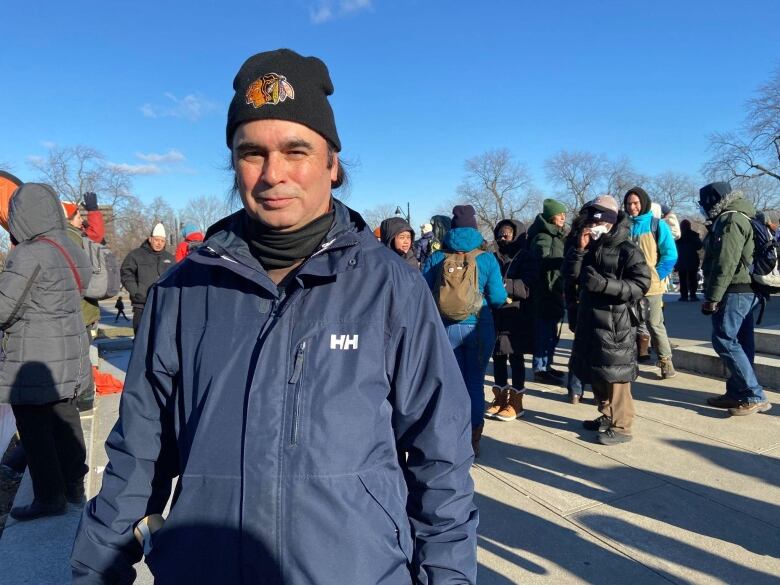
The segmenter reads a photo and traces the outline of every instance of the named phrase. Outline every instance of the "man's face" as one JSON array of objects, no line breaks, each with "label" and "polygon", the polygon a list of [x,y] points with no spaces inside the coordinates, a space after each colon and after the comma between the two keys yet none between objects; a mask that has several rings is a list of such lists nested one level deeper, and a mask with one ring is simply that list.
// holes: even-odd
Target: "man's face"
[{"label": "man's face", "polygon": [[292,232],[328,212],[331,196],[331,182],[336,180],[338,168],[337,155],[333,155],[332,165],[328,165],[328,150],[326,140],[316,132],[298,123],[280,120],[256,120],[241,124],[233,136],[232,156],[239,190],[245,210],[250,216],[275,230]]},{"label": "man's face", "polygon": [[639,215],[641,210],[641,203],[640,199],[637,195],[632,193],[628,197],[626,201],[627,212],[631,217],[635,217]]},{"label": "man's face", "polygon": [[555,215],[551,218],[551,221],[555,226],[560,227],[564,227],[566,218],[566,214],[564,213],[560,213]]},{"label": "man's face", "polygon": [[156,252],[161,252],[165,247],[166,243],[166,239],[162,237],[156,236],[151,236],[147,239],[152,249]]},{"label": "man's face", "polygon": [[412,236],[410,232],[404,231],[395,236],[394,241],[394,248],[404,254],[408,252],[411,247],[412,243]]},{"label": "man's face", "polygon": [[505,225],[500,228],[498,233],[497,240],[501,242],[509,242],[513,239],[514,231],[510,226]]}]

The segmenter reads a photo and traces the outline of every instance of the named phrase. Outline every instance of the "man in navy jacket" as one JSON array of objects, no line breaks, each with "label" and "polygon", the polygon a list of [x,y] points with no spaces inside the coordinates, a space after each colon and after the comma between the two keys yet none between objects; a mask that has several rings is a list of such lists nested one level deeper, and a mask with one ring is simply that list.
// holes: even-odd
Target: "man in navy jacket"
[{"label": "man in navy jacket", "polygon": [[[468,396],[434,302],[420,274],[374,238],[361,217],[330,195],[345,179],[338,160],[340,144],[328,98],[333,89],[325,63],[285,49],[252,56],[234,79],[235,94],[228,113],[227,139],[243,209],[212,226],[204,244],[152,286],[130,360],[118,422],[105,444],[110,459],[100,493],[86,506],[72,554],[74,583],[131,583],[143,552],[157,583],[370,584],[475,584],[477,512],[473,504]],[[174,499],[164,524],[161,519],[175,479]]]}]

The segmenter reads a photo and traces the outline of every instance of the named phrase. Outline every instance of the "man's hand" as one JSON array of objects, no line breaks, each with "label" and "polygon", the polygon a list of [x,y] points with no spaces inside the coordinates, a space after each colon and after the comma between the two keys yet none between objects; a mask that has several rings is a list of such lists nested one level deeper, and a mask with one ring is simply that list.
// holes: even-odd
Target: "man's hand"
[{"label": "man's hand", "polygon": [[87,211],[97,211],[98,209],[97,197],[96,193],[92,192],[88,192],[83,195],[84,206]]},{"label": "man's hand", "polygon": [[583,272],[583,285],[585,289],[591,292],[600,293],[606,289],[607,283],[606,278],[599,274],[593,266],[587,266]]},{"label": "man's hand", "polygon": [[702,303],[701,310],[702,314],[707,315],[711,315],[717,312],[719,308],[719,303],[714,301],[705,301]]}]

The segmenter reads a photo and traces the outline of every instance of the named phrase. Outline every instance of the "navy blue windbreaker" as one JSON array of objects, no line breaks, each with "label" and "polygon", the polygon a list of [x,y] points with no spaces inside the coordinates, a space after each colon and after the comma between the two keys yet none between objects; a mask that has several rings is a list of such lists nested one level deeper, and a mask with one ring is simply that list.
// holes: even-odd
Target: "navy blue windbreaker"
[{"label": "navy blue windbreaker", "polygon": [[469,398],[435,306],[424,280],[391,251],[379,244],[358,215],[336,201],[336,219],[324,245],[303,264],[285,294],[279,291],[241,239],[244,211],[237,212],[198,250],[164,276],[151,290],[130,362],[117,423],[105,444],[109,458],[100,492],[85,508],[72,554],[74,583],[131,583],[142,552],[131,533],[137,520],[163,511],[174,477],[179,477],[171,510],[146,560],[158,583],[398,585],[475,583],[477,511],[473,504]]}]

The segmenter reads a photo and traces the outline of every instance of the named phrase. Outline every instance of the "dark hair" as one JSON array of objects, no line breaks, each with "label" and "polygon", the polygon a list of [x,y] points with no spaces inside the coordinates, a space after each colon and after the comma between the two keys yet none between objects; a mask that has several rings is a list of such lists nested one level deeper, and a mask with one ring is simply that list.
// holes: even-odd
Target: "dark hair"
[{"label": "dark hair", "polygon": [[[241,200],[232,154],[232,150],[228,156],[228,161],[227,170],[233,172],[232,185],[228,193],[228,202],[231,207],[237,207],[241,204]],[[331,182],[331,188],[335,190],[349,185],[349,177],[346,168],[351,164],[340,159],[337,174],[336,180]],[[327,140],[327,158],[328,156],[327,165],[328,169],[332,168],[335,160],[335,156],[337,152],[334,146]]]}]

